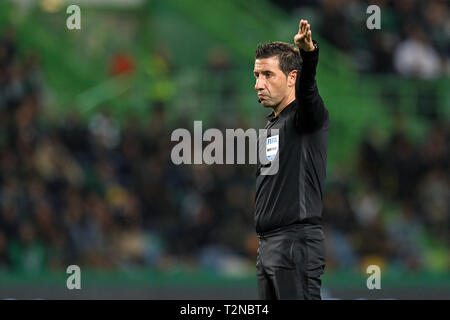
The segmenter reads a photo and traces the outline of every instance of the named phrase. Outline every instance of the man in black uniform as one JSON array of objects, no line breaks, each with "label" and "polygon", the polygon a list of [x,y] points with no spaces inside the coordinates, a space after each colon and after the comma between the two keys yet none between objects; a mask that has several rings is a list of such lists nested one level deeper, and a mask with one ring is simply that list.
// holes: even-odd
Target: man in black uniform
[{"label": "man in black uniform", "polygon": [[267,118],[267,139],[258,141],[259,149],[272,141],[276,141],[275,148],[265,149],[271,150],[269,160],[278,161],[278,173],[267,176],[261,172],[268,165],[258,164],[256,178],[255,211],[255,223],[259,241],[259,245],[256,265],[258,282],[258,291],[260,299],[321,299],[320,291],[321,285],[320,277],[325,267],[325,257],[324,236],[321,224],[323,192],[326,169],[329,117],[328,112],[318,91],[315,78],[319,50],[317,42],[312,40],[309,22],[301,20],[294,41],[297,47],[281,42],[266,43],[259,46],[255,56],[254,74],[256,78],[255,90],[258,94],[259,102],[265,107],[269,107],[274,110]]}]

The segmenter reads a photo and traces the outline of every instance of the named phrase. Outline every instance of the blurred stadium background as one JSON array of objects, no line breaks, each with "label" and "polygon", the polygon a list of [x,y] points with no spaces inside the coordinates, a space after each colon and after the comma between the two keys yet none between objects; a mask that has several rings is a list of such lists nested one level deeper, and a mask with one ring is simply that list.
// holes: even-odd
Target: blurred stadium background
[{"label": "blurred stadium background", "polygon": [[[318,73],[319,90],[331,114],[328,169],[324,215],[328,262],[323,280],[323,298],[450,299],[450,192],[449,188],[450,96],[450,25],[448,1],[389,0],[369,1],[342,0],[302,1],[235,0],[219,1],[176,0],[72,0],[1,0],[0,11],[0,298],[177,299],[256,299],[255,259],[257,240],[253,226],[254,167],[241,165],[173,165],[170,160],[171,133],[174,128],[193,129],[193,120],[203,120],[203,128],[260,128],[266,111],[257,103],[252,72],[257,43],[277,40],[292,42],[300,18],[307,18],[322,49]],[[373,264],[381,266],[381,290],[366,289],[366,266]],[[66,289],[66,267],[75,264],[81,267],[81,290]],[[376,3],[381,9],[381,30],[366,29],[367,5]],[[81,9],[81,30],[66,29],[67,5],[78,4]]]}]

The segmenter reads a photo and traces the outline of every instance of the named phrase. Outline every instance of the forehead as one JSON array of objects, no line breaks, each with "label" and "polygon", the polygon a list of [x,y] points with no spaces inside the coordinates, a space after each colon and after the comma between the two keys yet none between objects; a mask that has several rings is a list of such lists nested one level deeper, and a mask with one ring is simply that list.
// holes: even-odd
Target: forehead
[{"label": "forehead", "polygon": [[279,61],[277,56],[272,56],[274,57],[255,59],[255,63],[254,70],[259,72],[263,71],[268,70],[274,71],[279,70]]}]

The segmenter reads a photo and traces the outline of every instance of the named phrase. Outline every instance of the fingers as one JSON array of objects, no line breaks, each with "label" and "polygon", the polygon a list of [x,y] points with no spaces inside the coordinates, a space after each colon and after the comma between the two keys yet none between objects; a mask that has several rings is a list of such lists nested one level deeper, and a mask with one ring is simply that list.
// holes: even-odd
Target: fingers
[{"label": "fingers", "polygon": [[310,25],[308,23],[305,27],[305,37],[308,42],[310,41],[311,33],[310,29]]},{"label": "fingers", "polygon": [[303,24],[304,20],[302,18],[299,23],[299,31],[298,32],[299,34],[302,33],[302,29],[304,22]]},{"label": "fingers", "polygon": [[304,36],[307,37],[308,33],[310,30],[310,26],[307,20],[305,20],[301,19],[299,25],[299,34]]},{"label": "fingers", "polygon": [[307,43],[311,42],[311,34],[310,25],[307,20],[305,20],[301,19],[299,23],[299,29],[298,34],[296,34],[293,41],[299,45],[301,43]]},{"label": "fingers", "polygon": [[302,19],[301,21],[300,19],[299,28],[299,34],[304,34],[305,28],[307,21]]}]

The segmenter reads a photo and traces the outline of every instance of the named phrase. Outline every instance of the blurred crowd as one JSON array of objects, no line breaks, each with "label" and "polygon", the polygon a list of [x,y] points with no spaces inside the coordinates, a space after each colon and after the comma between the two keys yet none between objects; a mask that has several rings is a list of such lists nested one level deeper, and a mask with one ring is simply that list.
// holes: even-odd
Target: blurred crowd
[{"label": "blurred crowd", "polygon": [[106,110],[101,110],[87,121],[75,111],[55,122],[47,123],[42,114],[44,100],[38,56],[19,56],[14,29],[7,29],[2,35],[0,42],[0,192],[0,268],[20,272],[39,272],[45,270],[61,270],[72,264],[104,269],[150,266],[167,270],[181,265],[188,268],[199,264],[211,268],[223,268],[222,257],[226,260],[225,264],[237,270],[245,263],[243,257],[254,251],[246,236],[254,241],[251,204],[254,174],[247,170],[248,180],[245,186],[242,182],[244,168],[196,166],[182,168],[171,164],[170,152],[173,145],[166,123],[166,110],[162,104],[156,105],[144,127],[140,125],[143,120],[130,117],[121,126]]},{"label": "blurred crowd", "polygon": [[[449,162],[450,129],[449,122],[433,121],[422,141],[415,142],[406,135],[401,115],[395,115],[396,131],[384,142],[376,128],[370,128],[359,148],[357,176],[331,177],[325,200],[324,218],[331,255],[330,262],[342,268],[352,268],[355,262],[365,265],[375,261],[379,264],[411,271],[429,269],[440,263],[444,269],[450,267],[450,235],[450,199]],[[439,246],[443,253],[441,262],[433,260],[431,251]]]},{"label": "blurred crowd", "polygon": [[[130,114],[121,125],[103,108],[87,120],[74,111],[55,122],[48,123],[42,113],[45,102],[38,55],[22,56],[18,51],[14,29],[5,29],[0,40],[0,269],[21,272],[37,272],[63,269],[72,264],[108,270],[148,267],[163,270],[181,268],[203,268],[231,274],[254,272],[254,262],[258,243],[253,224],[253,211],[255,167],[250,165],[201,165],[175,166],[170,159],[172,145],[164,102],[154,102],[148,119],[137,119]],[[324,203],[324,226],[327,236],[328,268],[342,270],[356,269],[370,261],[410,270],[430,268],[427,257],[432,246],[445,248],[443,268],[449,268],[450,187],[449,178],[449,149],[450,129],[448,121],[432,120],[422,142],[411,141],[404,131],[401,115],[396,115],[397,131],[386,141],[381,140],[375,128],[369,131],[359,148],[358,167],[357,171],[339,170],[329,175]],[[193,126],[181,118],[174,126],[188,128]],[[246,128],[245,118],[236,127]],[[223,125],[218,118],[215,127],[220,129]]]},{"label": "blurred crowd", "polygon": [[[424,79],[434,79],[440,76],[450,74],[450,19],[449,0],[431,0],[427,1],[411,0],[315,0],[300,1],[288,0],[275,0],[275,4],[282,7],[287,11],[301,17],[308,13],[319,25],[318,31],[323,38],[351,56],[361,71],[388,74],[393,73],[408,77]],[[367,8],[371,5],[377,5],[380,9],[380,29],[368,29],[365,22],[374,12],[366,13]]]}]

